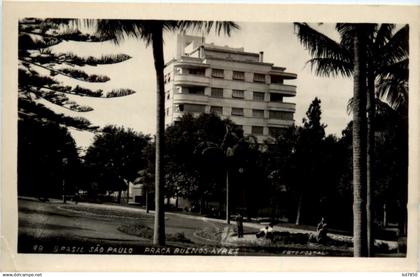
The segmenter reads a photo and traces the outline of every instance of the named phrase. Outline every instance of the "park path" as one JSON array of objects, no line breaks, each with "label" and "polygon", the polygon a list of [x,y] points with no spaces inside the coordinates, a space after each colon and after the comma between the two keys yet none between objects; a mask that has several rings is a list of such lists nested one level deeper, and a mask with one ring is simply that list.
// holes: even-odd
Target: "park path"
[{"label": "park path", "polygon": [[[124,225],[132,226],[137,224],[147,226],[152,229],[154,222],[154,212],[147,214],[145,210],[134,207],[119,206],[106,204],[80,203],[76,204],[70,200],[64,205],[61,200],[51,199],[47,202],[40,202],[37,198],[19,197],[19,234],[23,234],[39,239],[55,237],[60,237],[101,240],[102,241],[117,241],[131,243],[139,243],[150,244],[151,239],[147,239],[134,235],[127,234],[118,230],[118,228]],[[203,238],[197,234],[200,230],[219,231],[219,224],[211,219],[200,217],[167,212],[165,216],[166,234],[178,235],[182,234],[191,241],[192,244],[201,245],[220,245],[220,240]]]},{"label": "park path", "polygon": [[[126,240],[139,241],[140,237],[123,233],[116,229],[122,224],[127,224],[127,220],[130,220],[130,224],[134,224],[136,220],[132,217],[116,216],[111,216],[104,213],[103,217],[97,218],[98,214],[91,214],[90,217],[88,212],[66,209],[64,204],[59,205],[62,201],[51,199],[50,204],[56,204],[56,213],[45,214],[45,209],[40,205],[35,205],[34,209],[38,209],[37,214],[19,213],[19,219],[23,222],[30,220],[35,221],[47,228],[39,228],[41,225],[36,225],[28,226],[28,224],[20,224],[19,228],[23,228],[27,231],[33,232],[38,236],[48,235],[55,232],[56,234],[58,227],[61,234],[70,235],[81,234],[86,237],[92,237],[101,238],[107,240]],[[184,232],[194,243],[201,244],[234,244],[238,242],[235,232],[236,225],[232,223],[227,227],[225,220],[172,212],[166,212],[167,232],[175,233],[180,232]],[[112,204],[78,203],[79,206],[98,208],[105,210],[117,210],[142,215],[141,222],[153,227],[153,219],[154,211],[151,210],[149,214],[142,208],[136,207],[120,206]],[[213,240],[205,239],[197,235],[196,231],[201,228],[210,227],[221,232],[221,240]],[[277,225],[273,227],[274,231],[294,233],[305,233],[310,234],[315,232],[310,230]],[[64,209],[68,213],[88,215],[76,220],[64,220],[66,215],[57,211]],[[330,237],[337,240],[351,241],[353,237],[340,234],[328,233]],[[264,224],[248,222],[244,222],[244,227],[252,228],[256,231],[264,227]],[[375,240],[378,242],[383,242],[388,244],[392,248],[397,248],[397,242],[391,241]],[[255,234],[245,234],[246,239],[252,241],[257,241]],[[19,199],[32,201],[39,204],[40,202],[34,198],[19,197]]]},{"label": "park path", "polygon": [[106,241],[139,241],[143,240],[137,236],[129,235],[121,232],[116,228],[125,222],[124,218],[120,218],[110,217],[105,214],[102,216],[92,216],[87,213],[62,208],[61,203],[52,200],[48,203],[42,203],[38,201],[25,201],[19,203],[19,232],[24,233],[37,238],[45,238],[58,236],[65,237],[73,237],[87,239],[96,239]]}]

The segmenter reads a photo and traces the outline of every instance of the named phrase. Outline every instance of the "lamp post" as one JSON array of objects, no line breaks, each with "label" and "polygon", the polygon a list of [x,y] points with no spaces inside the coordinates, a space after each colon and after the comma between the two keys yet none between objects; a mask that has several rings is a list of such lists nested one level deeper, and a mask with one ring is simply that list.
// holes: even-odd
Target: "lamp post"
[{"label": "lamp post", "polygon": [[65,166],[67,165],[68,161],[68,159],[66,158],[62,158],[62,186],[63,198],[62,196],[63,200],[63,203],[66,204],[66,197],[65,180]]},{"label": "lamp post", "polygon": [[223,151],[225,156],[226,174],[226,223],[230,225],[230,208],[229,210],[230,202],[230,189],[229,174],[230,160],[233,156],[234,155],[233,146],[236,136],[232,134],[230,126],[226,126],[226,131],[224,136],[223,141],[220,147]]},{"label": "lamp post", "polygon": [[230,224],[230,219],[229,202],[229,170],[227,167],[226,174],[226,223],[229,224]]}]

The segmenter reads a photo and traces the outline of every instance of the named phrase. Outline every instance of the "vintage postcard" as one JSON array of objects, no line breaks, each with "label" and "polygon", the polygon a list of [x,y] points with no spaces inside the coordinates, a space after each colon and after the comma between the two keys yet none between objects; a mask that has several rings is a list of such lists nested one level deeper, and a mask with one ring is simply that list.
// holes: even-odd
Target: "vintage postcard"
[{"label": "vintage postcard", "polygon": [[4,5],[2,182],[1,271],[396,271],[418,271],[419,95],[419,6],[356,6],[223,4],[158,4],[21,2],[5,1]]}]

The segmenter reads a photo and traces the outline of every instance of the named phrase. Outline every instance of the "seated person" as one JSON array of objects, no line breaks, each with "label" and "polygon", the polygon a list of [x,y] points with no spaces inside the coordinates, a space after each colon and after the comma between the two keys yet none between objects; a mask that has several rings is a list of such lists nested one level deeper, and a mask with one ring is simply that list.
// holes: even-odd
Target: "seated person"
[{"label": "seated person", "polygon": [[271,222],[269,225],[265,227],[260,229],[260,231],[256,233],[256,237],[259,238],[263,237],[267,239],[273,239],[273,225]]},{"label": "seated person", "polygon": [[272,240],[274,238],[274,234],[273,225],[271,222],[267,227],[267,230],[265,235],[266,239],[268,239]]},{"label": "seated person", "polygon": [[322,242],[326,240],[327,236],[327,224],[324,218],[324,216],[320,221],[317,226],[317,230],[316,237],[315,237],[317,242]]}]

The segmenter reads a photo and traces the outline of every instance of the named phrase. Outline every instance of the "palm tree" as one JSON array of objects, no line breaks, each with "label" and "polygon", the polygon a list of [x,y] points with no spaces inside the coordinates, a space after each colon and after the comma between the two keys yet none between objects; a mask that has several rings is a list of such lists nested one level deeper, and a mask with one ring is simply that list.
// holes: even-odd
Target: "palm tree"
[{"label": "palm tree", "polygon": [[99,35],[111,39],[115,42],[118,43],[128,37],[131,37],[145,41],[147,45],[152,45],[156,78],[157,91],[156,95],[157,99],[156,114],[156,137],[155,141],[156,145],[155,152],[155,215],[153,245],[165,245],[164,201],[163,194],[164,182],[163,162],[164,146],[164,109],[165,105],[164,74],[163,31],[173,32],[182,31],[187,29],[202,30],[209,33],[213,28],[218,36],[222,31],[229,36],[232,29],[239,29],[239,26],[233,22],[194,21],[150,20],[89,20],[88,22],[95,24]]},{"label": "palm tree", "polygon": [[[367,179],[366,192],[368,247],[368,255],[372,256],[373,246],[373,240],[371,202],[371,189],[373,185],[374,135],[373,122],[375,114],[375,97],[385,98],[393,105],[402,105],[407,98],[408,93],[403,84],[407,84],[408,76],[408,24],[393,34],[396,25],[390,24],[363,24],[363,31],[366,35],[366,74],[367,90],[366,109],[368,114],[367,121],[367,132],[366,163]],[[350,24],[337,24],[336,28],[341,37],[341,42],[339,43],[320,33],[307,24],[301,23],[296,23],[297,34],[302,44],[306,46],[313,57],[308,62],[317,75],[334,77],[338,75],[349,77],[354,73],[354,35]],[[354,108],[354,104],[349,104]]]},{"label": "palm tree", "polygon": [[226,223],[230,224],[231,207],[230,202],[230,181],[229,172],[231,169],[233,162],[232,160],[238,150],[239,142],[244,139],[239,139],[239,136],[235,132],[230,124],[226,122],[226,129],[224,137],[221,143],[219,144],[209,141],[203,141],[196,146],[195,152],[202,160],[208,164],[203,167],[207,168],[211,165],[217,163],[223,164],[226,169],[225,185],[226,193],[225,207],[226,219]]},{"label": "palm tree", "polygon": [[354,103],[353,112],[353,198],[353,212],[354,216],[353,223],[353,233],[354,257],[362,257],[367,255],[366,207],[365,204],[366,198],[367,174],[366,170],[367,164],[366,130],[366,96],[367,89],[366,84],[366,75],[367,71],[366,64],[366,35],[361,24],[350,27],[352,32],[354,32],[353,39],[353,49],[354,53],[353,66],[353,99]]},{"label": "palm tree", "polygon": [[225,207],[226,213],[226,224],[230,224],[231,209],[230,198],[231,200],[230,193],[231,189],[229,173],[230,169],[232,165],[232,160],[235,154],[235,147],[237,147],[239,141],[238,136],[232,129],[233,126],[227,125],[224,137],[222,142],[219,147],[222,151],[224,153],[226,169],[226,209]]}]

